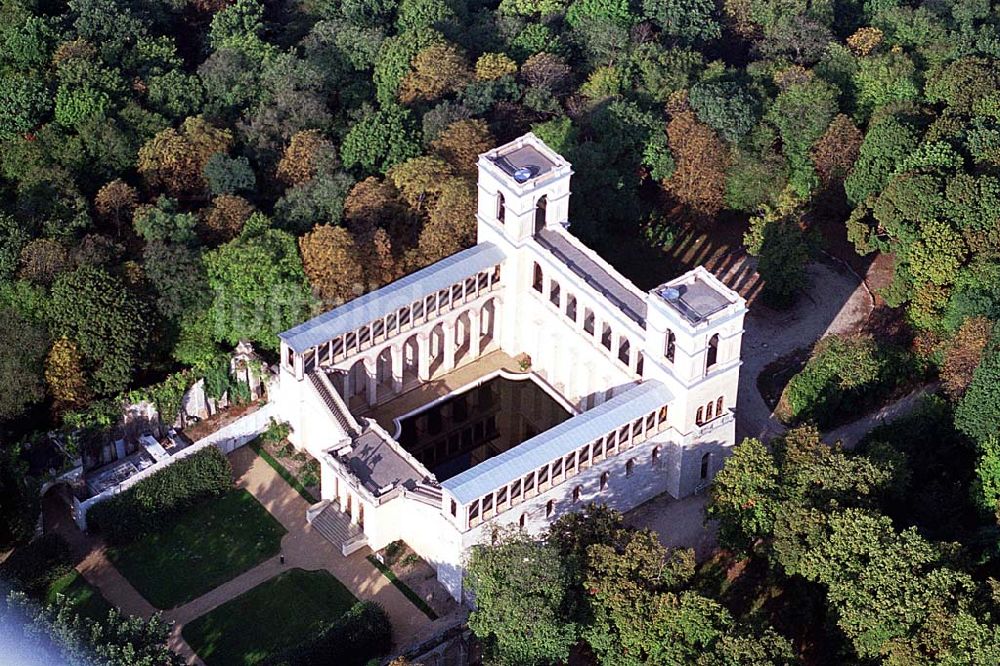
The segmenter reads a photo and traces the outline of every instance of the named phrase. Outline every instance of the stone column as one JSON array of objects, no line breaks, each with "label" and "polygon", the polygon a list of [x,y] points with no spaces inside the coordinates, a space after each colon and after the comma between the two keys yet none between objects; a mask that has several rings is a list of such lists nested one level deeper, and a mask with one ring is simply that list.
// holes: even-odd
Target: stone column
[{"label": "stone column", "polygon": [[367,384],[366,399],[369,406],[375,405],[377,400],[377,386],[378,382],[377,371],[377,360],[372,358],[364,358],[364,366],[367,377]]},{"label": "stone column", "polygon": [[481,339],[481,325],[480,312],[477,308],[469,311],[469,319],[470,323],[469,338],[470,341],[469,350],[470,359],[477,359],[480,355],[481,351],[480,347]]},{"label": "stone column", "polygon": [[430,379],[430,356],[429,352],[430,342],[430,338],[429,333],[421,332],[417,334],[417,373],[420,381],[425,382]]},{"label": "stone column", "polygon": [[357,525],[360,521],[360,501],[358,497],[354,496],[351,503],[351,522]]},{"label": "stone column", "polygon": [[442,372],[446,373],[451,371],[454,368],[455,362],[456,331],[457,321],[444,322],[443,331],[443,357]]},{"label": "stone column", "polygon": [[405,351],[403,345],[393,345],[391,349],[392,381],[393,392],[397,394],[403,391],[403,379],[405,356]]}]

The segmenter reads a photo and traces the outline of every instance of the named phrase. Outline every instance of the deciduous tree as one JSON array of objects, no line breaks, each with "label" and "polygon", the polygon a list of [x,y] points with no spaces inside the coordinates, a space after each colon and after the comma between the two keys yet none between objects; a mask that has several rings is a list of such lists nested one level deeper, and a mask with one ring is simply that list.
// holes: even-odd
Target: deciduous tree
[{"label": "deciduous tree", "polygon": [[350,233],[345,228],[322,223],[299,239],[303,268],[315,295],[326,308],[331,308],[359,295],[366,290],[365,277],[365,268],[359,260],[361,253]]},{"label": "deciduous tree", "polygon": [[201,194],[208,186],[202,171],[209,160],[215,153],[225,153],[231,145],[232,137],[230,130],[216,128],[200,116],[186,118],[179,130],[172,128],[163,129],[139,149],[138,170],[152,188],[164,188],[174,196]]},{"label": "deciduous tree", "polygon": [[724,201],[726,169],[728,165],[728,154],[725,146],[712,129],[698,121],[693,111],[683,110],[673,115],[667,126],[668,142],[676,167],[671,176],[664,181],[666,189],[695,214],[708,217],[714,216],[722,207]]}]

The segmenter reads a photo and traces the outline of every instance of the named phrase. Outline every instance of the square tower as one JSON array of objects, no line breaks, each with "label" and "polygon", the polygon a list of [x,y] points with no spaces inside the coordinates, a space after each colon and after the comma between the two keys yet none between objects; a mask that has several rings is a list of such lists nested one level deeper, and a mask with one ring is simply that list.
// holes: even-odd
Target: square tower
[{"label": "square tower", "polygon": [[746,301],[703,267],[699,267],[652,290],[648,296],[647,329],[645,357],[658,379],[662,378],[681,400],[683,413],[674,415],[674,424],[684,433],[690,433],[735,407],[738,388],[741,343]]},{"label": "square tower", "polygon": [[[479,239],[495,237],[499,233],[514,245],[519,245],[542,228],[568,224],[571,166],[564,158],[553,151],[531,132],[511,142],[480,155],[478,162],[478,223],[480,227]],[[482,225],[488,225],[488,230],[483,230]]]}]

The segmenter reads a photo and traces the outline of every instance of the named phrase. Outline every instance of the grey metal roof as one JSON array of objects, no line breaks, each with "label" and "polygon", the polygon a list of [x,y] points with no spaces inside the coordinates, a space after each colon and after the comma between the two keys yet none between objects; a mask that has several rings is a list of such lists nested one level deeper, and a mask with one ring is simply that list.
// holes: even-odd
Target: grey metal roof
[{"label": "grey metal roof", "polygon": [[552,229],[545,228],[535,233],[536,240],[550,251],[588,284],[603,295],[631,319],[644,328],[647,312],[646,301],[624,285],[614,276],[577,248],[561,234]]},{"label": "grey metal roof", "polygon": [[692,323],[697,323],[722,310],[730,304],[730,300],[706,282],[696,277],[689,283],[663,287],[656,292],[670,305]]},{"label": "grey metal roof", "polygon": [[659,381],[651,380],[638,385],[602,404],[562,423],[441,483],[460,503],[465,504],[521,477],[634,420],[652,412],[669,403],[673,397],[669,390]]},{"label": "grey metal roof", "polygon": [[527,169],[530,173],[530,178],[535,178],[545,174],[557,165],[529,143],[522,146],[490,158],[496,164],[512,179],[518,169]]},{"label": "grey metal roof", "polygon": [[279,334],[279,338],[295,351],[299,353],[374,321],[439,290],[450,286],[502,262],[506,257],[502,249],[491,243],[484,242],[443,259],[430,266],[406,276],[382,288],[359,297]]}]

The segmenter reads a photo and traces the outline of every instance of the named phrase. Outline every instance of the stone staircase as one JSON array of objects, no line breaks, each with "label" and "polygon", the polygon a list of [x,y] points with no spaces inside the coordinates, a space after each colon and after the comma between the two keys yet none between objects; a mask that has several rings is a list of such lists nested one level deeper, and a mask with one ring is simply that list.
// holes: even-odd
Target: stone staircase
[{"label": "stone staircase", "polygon": [[336,393],[331,384],[322,371],[315,371],[309,374],[310,381],[324,403],[345,432],[354,437],[360,435],[361,429],[349,412],[346,406]]},{"label": "stone staircase", "polygon": [[340,550],[346,556],[367,545],[367,539],[362,530],[358,525],[352,523],[348,514],[342,511],[338,502],[325,500],[307,510],[307,521],[311,527]]}]

